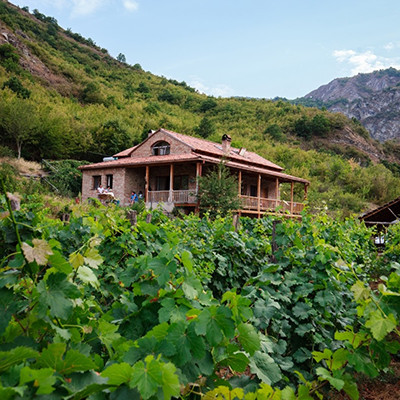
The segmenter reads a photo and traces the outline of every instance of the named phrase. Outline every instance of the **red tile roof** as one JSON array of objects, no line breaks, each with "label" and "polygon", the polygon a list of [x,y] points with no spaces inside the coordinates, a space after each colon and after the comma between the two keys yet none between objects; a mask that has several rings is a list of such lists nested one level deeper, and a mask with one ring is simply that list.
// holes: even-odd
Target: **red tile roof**
[{"label": "red tile roof", "polygon": [[159,132],[166,134],[183,143],[192,149],[192,154],[168,155],[141,157],[135,157],[134,152],[139,145],[132,147],[114,155],[117,159],[116,160],[87,165],[79,167],[82,170],[125,167],[137,167],[147,165],[153,165],[168,164],[178,162],[200,161],[218,164],[222,159],[226,159],[226,165],[239,170],[243,170],[268,176],[277,177],[284,182],[289,182],[293,181],[307,184],[310,182],[305,179],[295,177],[282,172],[283,168],[267,160],[255,153],[246,150],[243,155],[239,155],[240,149],[231,147],[229,153],[225,155],[221,144],[215,143],[207,140],[189,136],[163,129],[158,129],[153,135]]},{"label": "red tile roof", "polygon": [[93,164],[80,166],[79,169],[83,170],[125,167],[135,167],[154,164],[156,165],[174,162],[199,161],[201,157],[199,155],[191,154],[183,154],[181,155],[163,155],[159,156],[139,157],[126,157],[119,159],[111,161],[102,162]]},{"label": "red tile roof", "polygon": [[240,149],[231,147],[229,153],[226,155],[222,149],[222,145],[220,144],[203,139],[185,135],[164,129],[159,130],[172,136],[191,147],[194,152],[206,153],[213,156],[230,158],[229,159],[241,162],[255,164],[281,171],[283,168],[269,161],[255,153],[246,150],[243,156],[239,155]]}]

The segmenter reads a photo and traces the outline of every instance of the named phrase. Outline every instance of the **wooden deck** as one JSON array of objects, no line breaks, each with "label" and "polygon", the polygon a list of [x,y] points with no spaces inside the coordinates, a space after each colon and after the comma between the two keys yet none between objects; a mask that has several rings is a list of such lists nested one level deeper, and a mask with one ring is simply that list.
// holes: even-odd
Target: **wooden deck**
[{"label": "wooden deck", "polygon": [[[241,209],[237,211],[241,214],[257,214],[261,215],[267,213],[274,214],[281,213],[296,216],[300,215],[304,208],[304,204],[302,203],[267,198],[247,196],[239,196],[241,200]],[[172,191],[167,190],[163,191],[148,191],[148,203],[152,204],[157,203],[166,203],[180,205],[180,206],[189,205],[194,206],[197,202],[197,194],[191,190],[174,190]]]}]

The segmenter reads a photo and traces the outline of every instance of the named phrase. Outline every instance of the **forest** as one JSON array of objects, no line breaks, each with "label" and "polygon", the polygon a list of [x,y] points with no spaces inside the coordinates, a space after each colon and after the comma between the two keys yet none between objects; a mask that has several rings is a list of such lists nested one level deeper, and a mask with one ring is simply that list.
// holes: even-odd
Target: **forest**
[{"label": "forest", "polygon": [[[232,145],[253,151],[285,168],[287,173],[310,180],[309,205],[314,212],[327,208],[330,214],[345,217],[391,200],[400,195],[399,144],[391,142],[382,143],[374,142],[358,121],[321,109],[289,104],[281,100],[234,98],[216,98],[199,93],[184,82],[157,76],[143,70],[139,64],[127,65],[122,54],[116,61],[92,40],[60,27],[55,19],[44,15],[37,10],[21,9],[1,0],[0,5],[1,30],[10,39],[0,46],[0,157],[19,157],[32,161],[51,160],[75,160],[79,162],[95,162],[142,141],[149,129],[164,128],[218,142],[225,132],[233,138]],[[1,175],[9,173],[6,158],[1,163]],[[62,188],[64,194],[77,195],[76,188]],[[358,147],[352,142],[361,142]]]}]

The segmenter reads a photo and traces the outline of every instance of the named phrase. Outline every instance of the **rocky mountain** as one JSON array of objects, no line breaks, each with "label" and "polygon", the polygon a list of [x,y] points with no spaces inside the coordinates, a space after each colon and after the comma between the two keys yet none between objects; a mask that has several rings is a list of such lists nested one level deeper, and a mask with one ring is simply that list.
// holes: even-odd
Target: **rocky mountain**
[{"label": "rocky mountain", "polygon": [[336,112],[340,112],[351,118],[355,118],[361,122],[364,127],[368,130],[373,138],[383,142],[390,140],[400,141],[400,71],[393,68],[385,69],[366,74],[359,74],[350,78],[338,78],[323,86],[311,92],[304,97],[305,101],[313,103],[320,106],[325,106],[329,111]]}]

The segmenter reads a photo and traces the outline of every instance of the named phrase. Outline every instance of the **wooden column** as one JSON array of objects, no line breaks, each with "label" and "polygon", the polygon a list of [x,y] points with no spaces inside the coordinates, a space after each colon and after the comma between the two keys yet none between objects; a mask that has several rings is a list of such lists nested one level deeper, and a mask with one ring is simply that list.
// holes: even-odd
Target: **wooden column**
[{"label": "wooden column", "polygon": [[259,219],[261,215],[260,211],[261,205],[261,174],[258,174],[258,183],[257,187],[258,207],[257,209],[258,213],[258,217]]},{"label": "wooden column", "polygon": [[172,163],[170,166],[170,181],[169,196],[168,200],[170,203],[173,202],[173,192],[174,174],[174,166]]},{"label": "wooden column", "polygon": [[145,177],[145,202],[148,202],[149,200],[148,196],[149,186],[149,167],[147,164],[146,168]]},{"label": "wooden column", "polygon": [[276,201],[275,208],[279,207],[278,206],[279,198],[279,180],[280,179],[276,178],[276,186],[275,191]]},{"label": "wooden column", "polygon": [[[201,162],[197,162],[196,165],[196,196],[198,196],[199,188],[199,177],[203,176],[202,175],[202,164]],[[197,198],[196,206],[195,211],[197,214],[199,211],[199,199]]]},{"label": "wooden column", "polygon": [[241,192],[242,178],[242,171],[239,171],[238,176],[238,193],[239,197],[241,196]]},{"label": "wooden column", "polygon": [[307,199],[308,189],[308,184],[306,183],[304,187],[304,201],[308,200]]},{"label": "wooden column", "polygon": [[291,216],[293,214],[294,202],[294,183],[292,180],[291,185],[291,193],[290,208],[290,212]]}]

